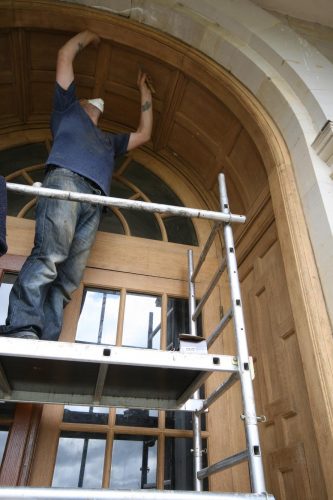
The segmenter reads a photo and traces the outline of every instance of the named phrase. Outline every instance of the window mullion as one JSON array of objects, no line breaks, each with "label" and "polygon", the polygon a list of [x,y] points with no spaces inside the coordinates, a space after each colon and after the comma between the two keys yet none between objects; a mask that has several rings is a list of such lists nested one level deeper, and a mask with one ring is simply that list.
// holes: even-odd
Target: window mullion
[{"label": "window mullion", "polygon": [[114,438],[114,431],[115,430],[111,429],[107,432],[107,438],[105,450],[105,458],[104,463],[103,476],[102,487],[105,488],[109,488],[111,472],[112,455],[112,451]]},{"label": "window mullion", "polygon": [[126,292],[126,288],[122,288],[120,292],[120,297],[119,312],[117,328],[117,335],[116,346],[121,346],[122,344],[122,338],[124,322],[125,312]]},{"label": "window mullion", "polygon": [[164,488],[164,476],[165,464],[164,466],[165,460],[165,436],[162,432],[159,435],[157,447],[157,489],[159,489],[163,490]]}]

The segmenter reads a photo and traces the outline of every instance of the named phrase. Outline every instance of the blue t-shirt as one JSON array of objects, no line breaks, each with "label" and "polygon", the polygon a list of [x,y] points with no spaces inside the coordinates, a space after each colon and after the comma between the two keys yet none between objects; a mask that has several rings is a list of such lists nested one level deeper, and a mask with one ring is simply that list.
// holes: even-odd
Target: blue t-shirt
[{"label": "blue t-shirt", "polygon": [[66,91],[56,82],[54,97],[54,106],[51,118],[51,129],[53,137],[53,145],[46,164],[66,168],[91,180],[97,184],[105,195],[109,194],[115,158],[126,153],[130,134],[112,134],[101,131],[92,121],[80,104],[76,97],[76,88],[73,81]]}]

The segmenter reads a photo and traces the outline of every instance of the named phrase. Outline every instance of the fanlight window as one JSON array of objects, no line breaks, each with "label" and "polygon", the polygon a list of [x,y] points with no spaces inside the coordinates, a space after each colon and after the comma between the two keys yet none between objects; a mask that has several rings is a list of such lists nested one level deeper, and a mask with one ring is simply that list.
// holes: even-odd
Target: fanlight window
[{"label": "fanlight window", "polygon": [[[107,232],[190,245],[199,245],[193,224],[190,219],[162,214],[154,214],[146,212],[139,212],[127,209],[112,208],[104,208],[99,230]],[[144,166],[129,157],[124,157],[117,164],[112,183],[111,196],[120,198],[180,206],[184,206],[176,194],[170,189],[166,183]],[[31,185],[35,182],[42,182],[44,174],[44,166],[48,153],[49,145],[47,142],[20,146],[0,152],[0,174],[4,176],[8,182]],[[19,193],[8,192],[8,215],[30,219],[35,219],[35,211],[36,199]]]}]

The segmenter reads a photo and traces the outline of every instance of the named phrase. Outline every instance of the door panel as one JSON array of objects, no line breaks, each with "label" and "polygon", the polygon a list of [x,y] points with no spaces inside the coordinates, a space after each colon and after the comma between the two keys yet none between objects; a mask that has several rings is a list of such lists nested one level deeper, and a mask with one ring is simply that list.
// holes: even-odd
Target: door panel
[{"label": "door panel", "polygon": [[[309,500],[326,498],[319,457],[314,431],[299,346],[299,342],[293,319],[280,246],[276,232],[275,224],[273,222],[258,241],[250,234],[246,256],[242,260],[239,268],[250,354],[254,357],[256,376],[254,380],[257,414],[266,416],[267,421],[259,426],[265,468],[266,472],[267,490],[275,495],[278,500],[292,500],[296,499]],[[212,409],[209,415],[209,428],[212,435],[217,436],[217,414],[223,415],[217,443],[210,446],[210,459],[214,462],[244,449],[245,443],[240,416],[242,409],[239,393],[234,386]],[[247,465],[241,465],[230,471],[215,475],[210,483],[214,489],[246,491]],[[219,348],[232,350],[231,331],[224,333],[224,340],[220,342]],[[257,243],[251,245],[251,238]]]}]

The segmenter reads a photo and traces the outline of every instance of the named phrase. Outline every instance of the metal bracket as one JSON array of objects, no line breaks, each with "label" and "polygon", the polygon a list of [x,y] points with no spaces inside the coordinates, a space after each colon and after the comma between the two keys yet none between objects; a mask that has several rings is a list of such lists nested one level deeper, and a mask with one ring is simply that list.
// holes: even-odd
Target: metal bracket
[{"label": "metal bracket", "polygon": [[257,421],[261,423],[263,423],[267,422],[267,417],[264,415],[260,415],[262,416],[257,416]]},{"label": "metal bracket", "polygon": [[[203,456],[201,455],[206,454],[208,453],[208,449],[206,448],[204,448],[200,451],[199,456]],[[192,454],[196,452],[195,451],[192,447],[190,450],[190,451]]]},{"label": "metal bracket", "polygon": [[[255,417],[256,421],[260,423],[264,423],[267,422],[267,417],[264,415],[260,415],[262,416],[257,416]],[[243,421],[244,420],[246,419],[246,415],[245,414],[241,414],[240,417]]]}]

